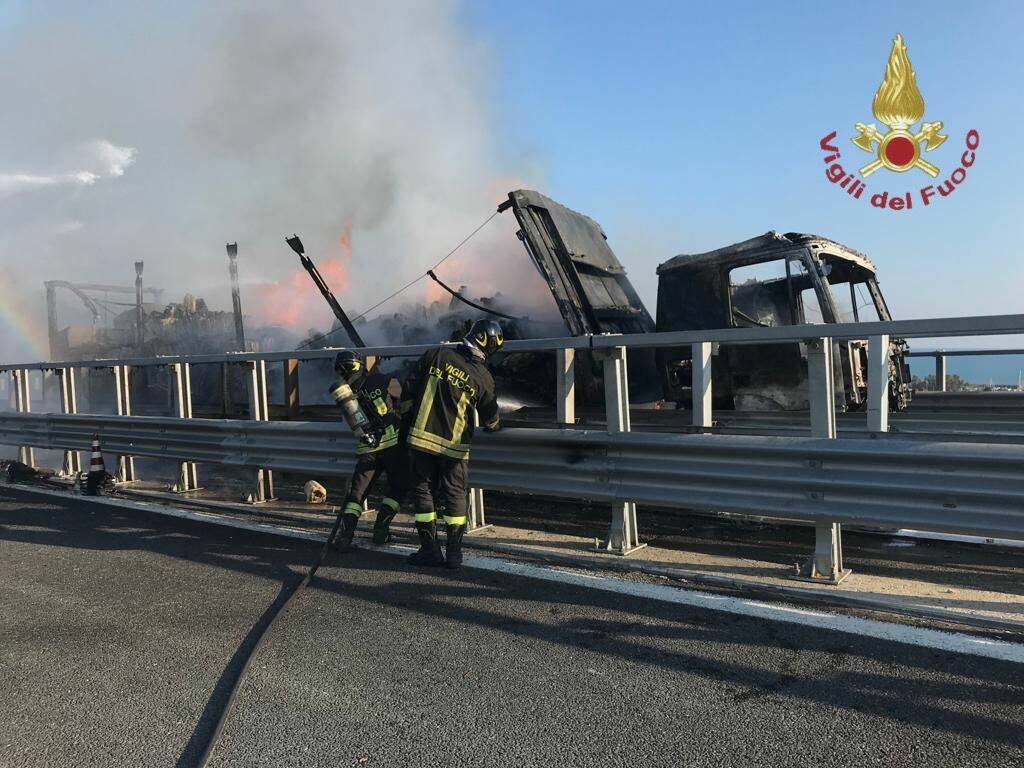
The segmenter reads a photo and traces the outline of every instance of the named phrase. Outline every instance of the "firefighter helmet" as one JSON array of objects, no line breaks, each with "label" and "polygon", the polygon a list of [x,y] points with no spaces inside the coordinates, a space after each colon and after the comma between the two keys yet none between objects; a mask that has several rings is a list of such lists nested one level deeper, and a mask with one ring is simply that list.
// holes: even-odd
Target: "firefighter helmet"
[{"label": "firefighter helmet", "polygon": [[365,371],[365,364],[363,359],[357,354],[349,350],[345,350],[337,353],[334,363],[334,370],[341,378],[347,382],[351,382],[356,376]]},{"label": "firefighter helmet", "polygon": [[486,357],[501,349],[503,343],[503,332],[499,324],[492,320],[481,320],[474,322],[464,339],[467,344],[480,350]]}]

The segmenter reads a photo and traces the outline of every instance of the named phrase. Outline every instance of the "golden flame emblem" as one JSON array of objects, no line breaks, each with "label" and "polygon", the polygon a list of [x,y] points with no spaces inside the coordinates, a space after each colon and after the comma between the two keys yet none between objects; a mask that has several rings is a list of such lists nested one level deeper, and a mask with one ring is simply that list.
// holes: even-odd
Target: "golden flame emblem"
[{"label": "golden flame emblem", "polygon": [[902,35],[897,33],[887,64],[884,78],[874,97],[872,109],[875,118],[891,129],[883,135],[874,124],[855,123],[855,129],[860,133],[851,140],[858,148],[876,155],[876,159],[859,170],[864,177],[883,167],[902,173],[916,167],[935,178],[940,171],[937,167],[921,158],[922,151],[931,151],[941,145],[948,137],[940,134],[944,124],[940,121],[923,123],[915,134],[911,129],[924,115],[925,103],[916,83],[916,76],[910,62]]}]

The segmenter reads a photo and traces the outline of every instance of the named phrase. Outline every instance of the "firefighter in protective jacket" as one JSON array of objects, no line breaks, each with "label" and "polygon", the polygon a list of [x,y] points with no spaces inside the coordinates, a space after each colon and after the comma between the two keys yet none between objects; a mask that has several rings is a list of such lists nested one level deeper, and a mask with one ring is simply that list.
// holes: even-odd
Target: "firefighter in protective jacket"
[{"label": "firefighter in protective jacket", "polygon": [[[502,329],[495,321],[476,321],[458,347],[440,347],[424,354],[406,387],[411,409],[408,437],[410,464],[410,489],[416,526],[421,547],[409,560],[416,565],[460,567],[462,560],[461,546],[466,527],[469,455],[474,429],[474,410],[487,431],[496,430],[500,426],[494,381],[484,362],[489,355],[501,348],[503,341]],[[442,507],[447,530],[446,557],[442,553],[437,537],[435,502]]]},{"label": "firefighter in protective jacket", "polygon": [[336,542],[339,551],[346,552],[352,549],[352,541],[367,495],[382,472],[387,475],[388,487],[374,525],[373,542],[379,545],[390,541],[390,523],[398,511],[406,492],[408,475],[407,456],[400,439],[399,399],[390,390],[392,379],[389,375],[367,372],[365,362],[359,355],[347,350],[336,355],[335,370],[342,380],[331,387],[331,394],[346,413],[346,417],[357,437],[357,462],[345,501],[343,520]]}]

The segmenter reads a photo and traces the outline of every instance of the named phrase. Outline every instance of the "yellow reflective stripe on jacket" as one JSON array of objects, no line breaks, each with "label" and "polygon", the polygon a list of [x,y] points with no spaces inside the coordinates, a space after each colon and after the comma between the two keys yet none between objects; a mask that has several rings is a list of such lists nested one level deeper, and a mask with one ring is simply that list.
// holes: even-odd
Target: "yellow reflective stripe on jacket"
[{"label": "yellow reflective stripe on jacket", "polygon": [[433,404],[440,379],[432,375],[428,375],[415,422],[413,426],[413,431],[425,431],[427,423]]},{"label": "yellow reflective stripe on jacket", "polygon": [[430,432],[414,429],[409,432],[409,440],[410,444],[417,445],[437,454],[449,451],[453,451],[460,456],[469,454],[469,445],[464,442],[453,442]]},{"label": "yellow reflective stripe on jacket", "polygon": [[466,410],[469,403],[469,399],[464,391],[462,392],[457,407],[457,411],[452,434],[451,441],[454,445],[460,441],[466,426]]},{"label": "yellow reflective stripe on jacket", "polygon": [[452,458],[461,459],[468,457],[470,448],[469,444],[454,443],[431,433],[413,428],[410,432],[408,440],[409,445],[431,453],[448,456]]}]

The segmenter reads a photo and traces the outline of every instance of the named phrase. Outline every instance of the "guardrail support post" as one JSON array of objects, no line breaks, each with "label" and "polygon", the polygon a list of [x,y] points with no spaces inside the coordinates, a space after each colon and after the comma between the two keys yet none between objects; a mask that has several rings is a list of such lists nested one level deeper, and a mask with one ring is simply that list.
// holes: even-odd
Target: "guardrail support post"
[{"label": "guardrail support post", "polygon": [[[467,534],[476,533],[493,526],[487,523],[486,524],[484,498],[484,492],[482,488],[477,488],[471,487],[469,490],[469,495],[467,529]],[[474,429],[479,428],[479,419],[478,414],[474,409],[473,416]]]},{"label": "guardrail support post", "polygon": [[559,424],[575,424],[575,368],[574,364],[575,350],[571,348],[556,350],[556,419]]},{"label": "guardrail support post", "polygon": [[[604,354],[603,365],[607,426],[608,433],[629,432],[631,427],[629,409],[626,347],[614,347],[607,350]],[[603,542],[596,543],[596,549],[621,555],[625,555],[645,546],[639,542],[636,508],[635,501],[613,502],[611,525],[607,539]]]},{"label": "guardrail support post", "polygon": [[[248,367],[248,386],[250,410],[250,419],[258,421],[269,421],[269,412],[267,390],[266,365],[265,361],[259,360],[245,362]],[[263,503],[274,498],[273,477],[271,470],[261,468],[257,470],[255,488],[248,498],[251,503]]]},{"label": "guardrail support post", "polygon": [[[113,368],[115,383],[116,413],[120,416],[132,416],[130,382],[130,370],[128,365],[118,365]],[[122,483],[134,481],[138,479],[135,471],[134,456],[117,455],[117,481]]]},{"label": "guardrail support post", "polygon": [[[54,373],[59,377],[59,387],[61,412],[65,414],[77,414],[77,401],[75,368],[70,367],[55,369]],[[80,452],[76,450],[65,450],[63,454],[63,464],[60,476],[67,478],[75,478],[80,474],[81,470]]]},{"label": "guardrail support post", "polygon": [[703,428],[709,428],[713,426],[712,409],[712,342],[697,342],[692,344],[691,360],[692,374],[692,422],[694,427]]},{"label": "guardrail support post", "polygon": [[[193,415],[189,363],[171,363],[176,413],[178,419],[191,419]],[[198,489],[197,469],[195,463],[186,461],[180,464],[178,481],[172,488],[172,492],[183,493]]]},{"label": "guardrail support post", "polygon": [[[29,382],[29,372],[26,368],[12,371],[15,385],[15,403],[18,413],[31,413],[31,400]],[[34,456],[34,449],[30,446],[18,446],[18,461],[30,467],[35,467]]]},{"label": "guardrail support post", "polygon": [[889,428],[889,387],[890,337],[886,334],[869,337],[867,351],[868,361],[867,425],[868,432],[887,432]]},{"label": "guardrail support post", "polygon": [[[836,439],[836,428],[833,343],[830,337],[808,340],[807,345],[809,399],[812,437]],[[800,568],[796,578],[836,585],[851,572],[843,568],[841,530],[840,524],[833,522],[818,522],[815,527],[815,548],[813,556]],[[815,470],[821,473],[825,469],[819,465]],[[810,494],[815,498],[816,491]]]},{"label": "guardrail support post", "polygon": [[937,391],[943,392],[947,392],[947,374],[946,357],[943,351],[938,351],[935,356],[935,384]]},{"label": "guardrail support post", "polygon": [[297,419],[299,414],[299,364],[297,359],[289,359],[282,362],[283,374],[283,381],[284,401],[286,414],[286,418],[290,420]]}]

